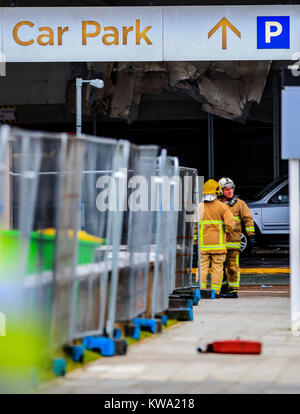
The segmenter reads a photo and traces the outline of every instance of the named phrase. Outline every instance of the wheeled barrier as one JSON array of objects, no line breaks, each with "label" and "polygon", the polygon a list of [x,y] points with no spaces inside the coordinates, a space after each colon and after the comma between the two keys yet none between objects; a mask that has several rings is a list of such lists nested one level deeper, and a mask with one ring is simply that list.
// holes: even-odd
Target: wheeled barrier
[{"label": "wheeled barrier", "polygon": [[182,208],[179,214],[178,221],[177,238],[176,271],[175,288],[186,287],[190,287],[196,282],[193,279],[192,269],[193,249],[195,218],[197,202],[196,197],[196,189],[198,174],[197,170],[184,167],[180,167],[180,175],[182,186]]},{"label": "wheeled barrier", "polygon": [[[6,386],[21,389],[28,385],[25,380],[34,377],[23,375],[34,367],[38,370],[45,369],[53,351],[69,340],[70,314],[70,295],[73,284],[77,239],[76,235],[78,206],[79,200],[82,142],[69,139],[65,133],[56,135],[38,132],[24,131],[2,127],[0,141],[6,143],[6,159],[5,170],[1,178],[4,183],[1,196],[3,207],[1,221],[1,265],[0,270],[2,305],[9,321],[10,330],[7,334],[7,341],[0,343],[10,347],[5,351],[1,350],[2,359],[0,365],[5,367],[8,361],[12,362],[14,380]],[[16,350],[16,344],[22,348]]]},{"label": "wheeled barrier", "polygon": [[131,144],[130,148],[129,165],[127,180],[128,186],[127,203],[122,231],[122,245],[119,254],[119,272],[116,276],[117,280],[111,280],[117,288],[114,293],[110,298],[112,307],[114,310],[113,320],[108,330],[109,335],[112,335],[114,323],[127,322],[145,314],[147,303],[148,279],[150,264],[153,260],[150,256],[152,232],[152,223],[154,214],[151,209],[151,178],[155,177],[156,159],[158,147],[154,146],[137,146]]},{"label": "wheeled barrier", "polygon": [[[140,328],[147,327],[152,333],[157,331],[156,321],[159,316],[166,325],[170,297],[177,287],[191,287],[194,281],[187,272],[191,272],[192,222],[185,223],[187,209],[180,210],[183,193],[194,193],[196,170],[180,169],[177,158],[167,156],[166,149],[158,157],[158,147],[133,145],[126,141],[86,136],[79,137],[28,131],[2,127],[0,131],[0,287],[1,309],[13,323],[15,333],[10,332],[11,341],[24,344],[26,352],[22,353],[13,346],[9,349],[0,349],[0,389],[19,389],[31,387],[40,375],[51,368],[56,375],[63,375],[66,370],[65,351],[75,361],[82,361],[85,349],[95,350],[105,356],[126,352],[126,344],[122,338],[129,331],[116,329],[120,323],[130,325],[133,329],[130,335],[138,339]],[[186,174],[192,177],[192,189],[180,181]],[[192,311],[190,303],[183,311],[191,316]],[[178,251],[185,253],[179,261]],[[29,373],[23,378],[20,371]]]},{"label": "wheeled barrier", "polygon": [[162,153],[158,160],[156,195],[157,211],[155,215],[154,228],[153,235],[154,233],[155,259],[152,290],[151,317],[153,318],[157,314],[164,311],[168,308],[169,296],[172,292],[174,287],[175,265],[176,245],[176,234],[179,204],[179,195],[180,183],[178,179],[179,169],[178,158],[167,157],[166,151],[162,151]]},{"label": "wheeled barrier", "polygon": [[129,143],[125,141],[120,141],[90,137],[84,137],[83,164],[81,178],[81,196],[79,222],[80,230],[98,240],[98,245],[88,263],[77,267],[77,275],[72,292],[72,307],[71,338],[76,339],[94,335],[106,335],[106,329],[115,324],[113,315],[115,307],[111,298],[115,293],[117,286],[111,282],[118,273],[119,259],[118,255],[120,246],[123,211],[120,207],[126,204],[126,175],[129,152]]},{"label": "wheeled barrier", "polygon": [[[197,302],[200,298],[200,278],[198,274],[193,271],[193,251],[194,237],[195,221],[199,227],[199,223],[198,217],[199,211],[198,207],[199,201],[199,195],[198,188],[199,184],[198,179],[198,173],[196,169],[180,167],[180,175],[182,187],[182,208],[178,216],[177,239],[176,266],[175,288],[174,292],[186,294],[186,289],[192,289],[195,291],[194,298],[194,302]],[[200,263],[199,251],[200,253],[198,238],[196,239],[197,244],[198,262]]]}]

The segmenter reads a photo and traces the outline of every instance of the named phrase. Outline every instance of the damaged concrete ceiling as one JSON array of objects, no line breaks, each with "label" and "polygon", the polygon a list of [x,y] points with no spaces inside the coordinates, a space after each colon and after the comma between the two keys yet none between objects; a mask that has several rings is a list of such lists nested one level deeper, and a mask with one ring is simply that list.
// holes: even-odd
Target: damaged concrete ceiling
[{"label": "damaged concrete ceiling", "polygon": [[[104,89],[98,90],[87,86],[83,106],[83,114],[101,113],[109,118],[125,120],[130,123],[139,119],[139,107],[143,95],[154,95],[158,97],[165,92],[171,92],[176,95],[187,96],[199,103],[199,111],[204,111],[228,119],[243,122],[247,119],[251,105],[255,102],[259,105],[270,68],[271,61],[230,61],[226,62],[170,62],[124,63],[92,64],[86,67],[74,65],[73,77],[85,75],[87,79],[91,79],[102,74],[104,81]],[[67,91],[67,112],[75,113],[75,98],[73,84]]]}]

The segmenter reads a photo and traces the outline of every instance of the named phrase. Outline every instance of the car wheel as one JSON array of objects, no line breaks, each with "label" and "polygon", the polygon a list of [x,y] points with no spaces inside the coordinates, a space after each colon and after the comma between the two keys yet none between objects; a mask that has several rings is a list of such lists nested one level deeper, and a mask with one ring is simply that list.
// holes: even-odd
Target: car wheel
[{"label": "car wheel", "polygon": [[245,256],[250,254],[252,249],[250,244],[249,241],[247,234],[243,231],[242,230],[241,237],[241,255],[243,255]]}]

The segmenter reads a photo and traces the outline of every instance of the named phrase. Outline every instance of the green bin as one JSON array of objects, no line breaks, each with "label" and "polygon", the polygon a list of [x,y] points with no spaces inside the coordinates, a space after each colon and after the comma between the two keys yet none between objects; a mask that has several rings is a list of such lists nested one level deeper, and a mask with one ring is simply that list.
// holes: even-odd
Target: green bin
[{"label": "green bin", "polygon": [[[38,232],[31,232],[28,255],[27,267],[26,274],[32,274],[42,270],[51,270],[53,266],[53,262],[55,243],[55,235],[50,235],[42,234]],[[21,245],[20,234],[18,230],[10,230],[6,231],[0,231],[0,274],[13,274],[17,269],[20,262],[21,252]],[[99,246],[105,244],[105,240],[102,242],[94,241],[78,240],[78,257],[77,264],[93,263],[95,249]]]}]

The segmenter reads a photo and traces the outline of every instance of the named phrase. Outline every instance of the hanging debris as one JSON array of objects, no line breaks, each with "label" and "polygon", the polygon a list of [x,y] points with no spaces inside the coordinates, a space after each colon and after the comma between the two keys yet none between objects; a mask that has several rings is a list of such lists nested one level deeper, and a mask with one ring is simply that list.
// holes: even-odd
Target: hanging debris
[{"label": "hanging debris", "polygon": [[[181,95],[185,95],[199,102],[199,111],[204,111],[228,119],[243,122],[247,119],[252,102],[260,102],[270,67],[271,61],[234,61],[222,62],[216,61],[214,62],[135,62],[107,63],[104,71],[104,88],[99,91],[89,87],[86,97],[86,104],[83,108],[83,113],[89,115],[94,111],[101,113],[109,118],[125,120],[129,123],[138,119],[139,107],[143,95],[159,95],[167,91]],[[69,97],[67,108],[72,108],[70,112],[75,112],[74,95]],[[87,78],[91,79],[96,72],[91,64]]]}]

